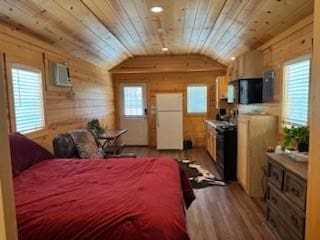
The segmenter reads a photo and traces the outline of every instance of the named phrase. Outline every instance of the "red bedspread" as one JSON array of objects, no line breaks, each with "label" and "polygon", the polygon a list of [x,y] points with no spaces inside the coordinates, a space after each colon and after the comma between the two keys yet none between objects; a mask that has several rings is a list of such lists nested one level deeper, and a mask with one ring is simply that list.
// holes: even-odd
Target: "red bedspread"
[{"label": "red bedspread", "polygon": [[20,240],[49,240],[53,239],[60,240],[78,240],[82,239],[95,240],[101,239],[106,240],[141,240],[145,239],[152,240],[189,240],[186,230],[185,216],[183,198],[188,206],[194,198],[192,190],[188,181],[180,170],[178,164],[173,160],[166,158],[140,158],[133,160],[129,159],[83,160],[57,159],[40,162],[18,176],[14,180],[18,227]]}]

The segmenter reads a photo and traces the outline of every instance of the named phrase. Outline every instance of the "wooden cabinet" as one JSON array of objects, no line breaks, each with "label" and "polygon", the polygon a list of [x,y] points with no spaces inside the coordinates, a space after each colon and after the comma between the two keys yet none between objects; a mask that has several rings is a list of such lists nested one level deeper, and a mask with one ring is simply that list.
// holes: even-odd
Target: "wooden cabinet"
[{"label": "wooden cabinet", "polygon": [[214,131],[212,137],[212,146],[211,153],[212,153],[211,157],[212,157],[214,161],[217,161],[216,154],[217,156],[216,142],[217,144],[216,133],[215,128],[213,128]]},{"label": "wooden cabinet", "polygon": [[206,125],[206,130],[207,128],[206,135],[206,147],[209,154],[213,159],[214,160],[216,161],[216,135],[215,128],[209,124],[207,122]]},{"label": "wooden cabinet", "polygon": [[299,162],[293,161],[283,154],[267,153],[268,159],[267,200],[267,220],[269,225],[276,235],[281,239],[292,239],[303,240],[305,233],[305,222],[306,200],[307,178],[307,164]]},{"label": "wooden cabinet", "polygon": [[229,68],[228,73],[230,80],[235,80],[240,78],[249,77],[261,77],[263,74],[263,55],[261,51],[255,50],[254,51],[250,51],[236,58]]},{"label": "wooden cabinet", "polygon": [[210,156],[211,156],[212,142],[212,134],[210,130],[208,125],[207,124],[206,137],[206,149]]},{"label": "wooden cabinet", "polygon": [[248,147],[249,143],[248,138],[248,131],[249,123],[248,119],[247,119],[242,118],[238,119],[238,146],[237,151],[238,149],[237,156],[238,161],[237,168],[237,175],[238,181],[245,191],[248,192],[248,190],[249,192],[247,180],[248,182]]},{"label": "wooden cabinet", "polygon": [[277,130],[278,125],[276,116],[266,115],[240,114],[238,118],[238,131],[237,166],[237,177],[238,181],[243,188],[250,196],[257,197],[263,197],[264,193],[262,184],[263,178],[263,169],[267,164],[267,159],[265,155],[268,146],[274,146],[277,142]]},{"label": "wooden cabinet", "polygon": [[263,74],[263,55],[261,51],[255,50],[254,51],[250,51],[242,55],[238,58],[238,78],[249,77],[261,77]]},{"label": "wooden cabinet", "polygon": [[220,107],[220,102],[222,101],[226,101],[228,92],[228,77],[226,76],[221,76],[216,78],[216,108],[219,109]]},{"label": "wooden cabinet", "polygon": [[235,60],[230,64],[228,68],[227,73],[228,76],[230,81],[233,81],[238,79],[238,61],[237,59]]}]

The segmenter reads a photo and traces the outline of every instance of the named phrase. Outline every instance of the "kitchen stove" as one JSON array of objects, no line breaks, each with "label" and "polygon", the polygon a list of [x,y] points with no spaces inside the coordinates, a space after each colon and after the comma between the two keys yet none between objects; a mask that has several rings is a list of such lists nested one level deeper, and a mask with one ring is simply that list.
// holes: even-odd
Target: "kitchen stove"
[{"label": "kitchen stove", "polygon": [[217,169],[221,177],[226,181],[232,181],[236,180],[237,164],[237,126],[233,124],[229,123],[225,123],[216,127],[216,146],[217,152],[216,157]]}]

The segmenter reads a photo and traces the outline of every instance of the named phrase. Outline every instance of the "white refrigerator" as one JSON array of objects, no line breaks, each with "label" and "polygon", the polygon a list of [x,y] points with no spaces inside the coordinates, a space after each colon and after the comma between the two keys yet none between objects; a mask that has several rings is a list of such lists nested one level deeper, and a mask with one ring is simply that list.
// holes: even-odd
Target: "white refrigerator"
[{"label": "white refrigerator", "polygon": [[183,150],[183,93],[169,93],[167,94],[156,94],[156,117],[157,149],[160,150]]}]

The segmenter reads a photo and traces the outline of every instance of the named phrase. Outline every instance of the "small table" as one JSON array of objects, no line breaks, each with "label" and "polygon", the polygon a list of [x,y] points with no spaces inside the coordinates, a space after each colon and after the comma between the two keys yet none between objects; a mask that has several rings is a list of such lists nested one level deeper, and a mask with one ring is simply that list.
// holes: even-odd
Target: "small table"
[{"label": "small table", "polygon": [[118,143],[119,137],[124,134],[129,130],[127,129],[116,129],[112,130],[106,130],[104,134],[97,135],[99,140],[104,140],[104,144],[103,142],[102,147],[104,149],[105,153],[110,154],[119,154],[123,149],[125,145],[125,144]]}]

